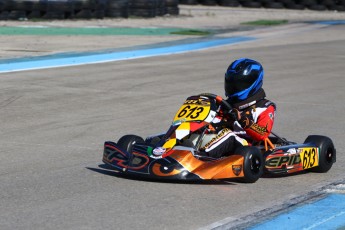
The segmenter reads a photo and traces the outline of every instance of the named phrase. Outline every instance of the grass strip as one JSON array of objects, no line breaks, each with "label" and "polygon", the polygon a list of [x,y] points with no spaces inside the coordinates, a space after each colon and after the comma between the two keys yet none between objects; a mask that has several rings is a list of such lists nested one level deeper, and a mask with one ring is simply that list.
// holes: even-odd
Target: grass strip
[{"label": "grass strip", "polygon": [[179,31],[175,31],[170,33],[170,34],[179,35],[188,35],[201,36],[205,36],[210,34],[211,33],[207,31],[191,30],[183,30]]},{"label": "grass strip", "polygon": [[256,21],[252,21],[241,23],[243,25],[262,26],[274,26],[278,25],[287,24],[288,22],[288,20],[257,20]]}]

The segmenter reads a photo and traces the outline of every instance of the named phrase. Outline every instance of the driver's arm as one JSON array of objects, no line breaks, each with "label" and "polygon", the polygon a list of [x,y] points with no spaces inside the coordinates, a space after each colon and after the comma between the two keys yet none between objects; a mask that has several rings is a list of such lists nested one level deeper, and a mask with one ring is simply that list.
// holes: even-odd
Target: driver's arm
[{"label": "driver's arm", "polygon": [[238,121],[243,129],[245,130],[248,135],[252,137],[255,141],[260,141],[265,139],[270,135],[274,122],[274,118],[275,108],[272,104],[264,111],[259,115],[257,120],[255,123],[251,118],[250,120],[250,116],[246,116],[246,114],[241,114]]}]

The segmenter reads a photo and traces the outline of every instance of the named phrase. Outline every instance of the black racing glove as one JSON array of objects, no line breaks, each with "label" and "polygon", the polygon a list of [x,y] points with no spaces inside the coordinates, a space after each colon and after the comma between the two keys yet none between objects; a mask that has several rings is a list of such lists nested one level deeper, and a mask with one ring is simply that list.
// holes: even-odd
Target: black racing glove
[{"label": "black racing glove", "polygon": [[249,128],[254,122],[247,114],[243,113],[242,113],[240,117],[240,119],[238,119],[238,121],[242,128],[245,129]]},{"label": "black racing glove", "polygon": [[228,114],[230,119],[234,121],[239,121],[240,119],[240,115],[239,111],[235,108],[234,108],[230,110],[229,109]]}]

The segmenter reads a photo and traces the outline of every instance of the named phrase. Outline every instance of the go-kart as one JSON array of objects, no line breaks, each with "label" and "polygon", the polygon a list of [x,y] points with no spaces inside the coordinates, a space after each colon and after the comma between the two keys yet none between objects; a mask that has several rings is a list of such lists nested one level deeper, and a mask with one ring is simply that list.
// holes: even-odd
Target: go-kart
[{"label": "go-kart", "polygon": [[256,182],[264,173],[273,174],[290,174],[306,170],[323,173],[329,171],[336,159],[336,150],[331,139],[325,136],[313,135],[308,136],[302,145],[287,140],[273,133],[263,141],[259,142],[248,140],[250,145],[237,148],[235,152],[226,157],[216,158],[205,157],[198,155],[200,149],[208,143],[215,135],[210,132],[210,127],[219,111],[231,111],[232,108],[228,102],[221,97],[213,94],[201,94],[194,96],[188,97],[176,114],[170,127],[166,133],[150,136],[144,139],[136,135],[126,135],[120,138],[117,143],[109,141],[104,142],[103,162],[120,173],[155,179],[194,180],[227,179],[234,178],[244,182],[251,183]]}]

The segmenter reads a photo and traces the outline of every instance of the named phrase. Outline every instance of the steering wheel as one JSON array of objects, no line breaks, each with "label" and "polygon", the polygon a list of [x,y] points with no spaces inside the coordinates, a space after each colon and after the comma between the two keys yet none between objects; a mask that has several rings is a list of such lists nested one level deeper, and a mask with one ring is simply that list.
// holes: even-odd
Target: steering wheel
[{"label": "steering wheel", "polygon": [[232,106],[224,99],[221,96],[209,93],[201,93],[203,94],[199,94],[199,96],[203,96],[207,97],[216,101],[216,103],[221,105],[224,109],[224,110],[228,111],[232,110]]}]

